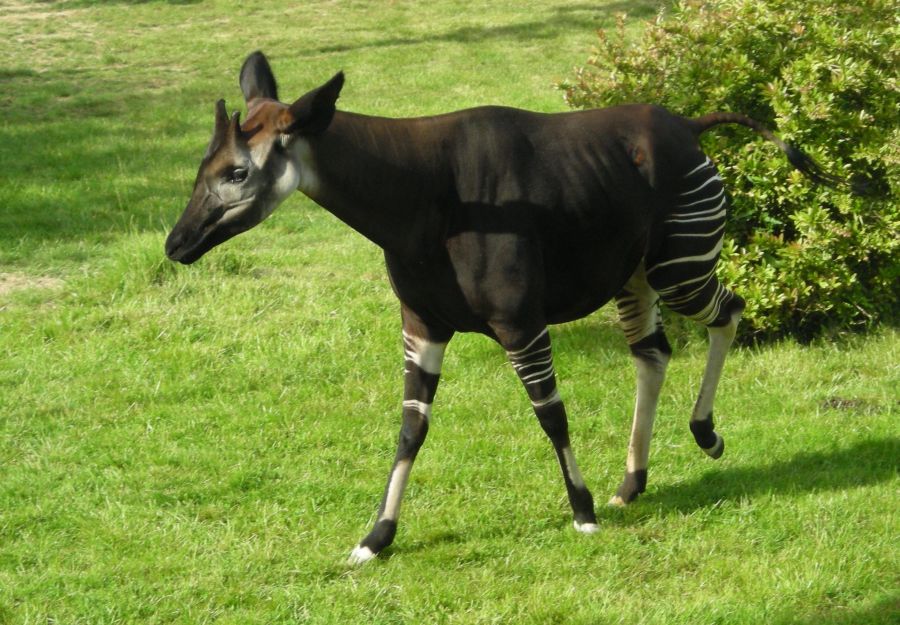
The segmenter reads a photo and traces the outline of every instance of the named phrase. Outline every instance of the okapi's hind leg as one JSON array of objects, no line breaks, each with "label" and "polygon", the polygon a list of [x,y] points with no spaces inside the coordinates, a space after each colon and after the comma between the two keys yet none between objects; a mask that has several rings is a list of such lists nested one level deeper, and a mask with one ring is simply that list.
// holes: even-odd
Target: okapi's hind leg
[{"label": "okapi's hind leg", "polygon": [[616,297],[620,325],[625,333],[634,361],[637,372],[637,389],[632,428],[628,450],[624,479],[608,504],[622,506],[629,503],[645,490],[650,446],[659,397],[671,351],[670,347],[663,330],[658,303],[659,298],[647,282],[643,261],[621,292]]},{"label": "okapi's hind leg", "polygon": [[544,327],[535,332],[497,332],[501,343],[507,351],[508,358],[525,387],[540,425],[552,443],[558,459],[574,516],[574,528],[580,532],[589,534],[598,531],[592,496],[586,486],[577,464],[571,445],[565,408],[557,389],[552,357],[552,350],[548,329]]},{"label": "okapi's hind leg", "polygon": [[698,398],[690,420],[690,428],[697,443],[706,454],[715,459],[720,458],[724,450],[724,439],[714,431],[713,402],[728,350],[732,344],[740,317],[745,305],[744,300],[723,286],[716,277],[715,271],[722,245],[727,205],[725,191],[715,167],[709,159],[700,152],[695,166],[683,175],[674,205],[663,221],[661,249],[647,265],[647,281],[669,308],[707,326],[709,337],[709,354]]},{"label": "okapi's hind leg", "polygon": [[439,334],[430,330],[413,314],[404,309],[403,338],[405,361],[404,396],[401,428],[396,456],[392,466],[374,527],[370,532],[353,550],[348,560],[349,564],[358,565],[371,559],[392,543],[396,532],[401,502],[413,462],[427,435],[432,405],[438,384],[445,348],[453,333]]},{"label": "okapi's hind leg", "polygon": [[721,319],[707,326],[709,341],[708,357],[698,397],[693,410],[690,422],[690,429],[698,445],[708,455],[714,459],[720,458],[724,451],[724,438],[714,430],[713,411],[713,403],[724,366],[727,353],[734,339],[744,305],[743,300],[732,293],[732,298]]}]

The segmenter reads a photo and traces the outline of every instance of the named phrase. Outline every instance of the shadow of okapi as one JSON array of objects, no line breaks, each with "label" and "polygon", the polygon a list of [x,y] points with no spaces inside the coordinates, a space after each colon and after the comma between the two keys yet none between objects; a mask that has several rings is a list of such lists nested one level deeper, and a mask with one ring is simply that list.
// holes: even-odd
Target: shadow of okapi
[{"label": "shadow of okapi", "polygon": [[723,500],[734,500],[742,497],[765,494],[784,495],[842,490],[874,485],[896,478],[900,469],[900,438],[862,440],[850,447],[832,451],[802,452],[788,460],[752,467],[716,468],[710,470],[694,481],[667,486],[661,483],[657,489],[650,488],[642,497],[642,503],[652,505],[664,513],[684,513],[714,505]]}]

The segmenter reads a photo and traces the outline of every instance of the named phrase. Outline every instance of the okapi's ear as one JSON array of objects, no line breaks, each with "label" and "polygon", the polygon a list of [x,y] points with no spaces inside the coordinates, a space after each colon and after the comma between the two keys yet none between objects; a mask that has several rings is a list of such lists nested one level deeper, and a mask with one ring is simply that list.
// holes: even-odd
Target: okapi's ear
[{"label": "okapi's ear", "polygon": [[242,92],[247,103],[256,98],[269,98],[274,100],[278,99],[276,82],[270,66],[264,54],[260,51],[255,51],[245,60],[241,69],[239,81]]},{"label": "okapi's ear", "polygon": [[326,83],[302,96],[292,104],[283,117],[282,122],[282,132],[288,134],[312,135],[323,132],[331,122],[336,110],[335,104],[340,94],[344,81],[343,71],[339,72]]}]

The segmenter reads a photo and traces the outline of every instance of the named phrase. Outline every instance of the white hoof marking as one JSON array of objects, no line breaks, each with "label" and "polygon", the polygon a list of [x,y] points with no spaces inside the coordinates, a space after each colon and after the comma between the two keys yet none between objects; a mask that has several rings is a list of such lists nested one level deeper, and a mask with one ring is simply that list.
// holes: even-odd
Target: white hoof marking
[{"label": "white hoof marking", "polygon": [[357,545],[351,553],[348,559],[348,564],[352,566],[359,566],[372,559],[375,557],[375,553],[372,552],[370,548]]},{"label": "white hoof marking", "polygon": [[624,507],[627,505],[620,495],[614,495],[608,502],[608,506],[620,507]]},{"label": "white hoof marking", "polygon": [[723,448],[724,444],[724,439],[717,433],[715,433],[716,437],[716,442],[712,448],[702,450],[709,456],[716,459],[722,455]]},{"label": "white hoof marking", "polygon": [[574,521],[573,523],[575,530],[581,533],[586,534],[593,534],[599,531],[600,528],[598,524],[594,523],[579,523],[578,521]]}]

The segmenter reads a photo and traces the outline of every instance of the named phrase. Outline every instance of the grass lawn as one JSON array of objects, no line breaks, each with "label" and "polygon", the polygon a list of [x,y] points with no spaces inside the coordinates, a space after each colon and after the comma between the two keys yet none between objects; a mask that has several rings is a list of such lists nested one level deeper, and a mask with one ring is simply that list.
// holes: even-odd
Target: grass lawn
[{"label": "grass lawn", "polygon": [[[236,75],[248,51],[266,50],[287,100],[345,69],[341,108],[394,116],[429,114],[490,102],[552,112],[566,109],[555,84],[588,56],[596,28],[608,27],[623,8],[635,18],[653,16],[655,1],[213,2],[0,0],[0,482],[0,624],[208,623],[626,623],[860,625],[900,622],[900,526],[898,498],[900,339],[895,328],[803,347],[791,342],[732,352],[715,412],[728,446],[723,460],[711,462],[696,447],[686,425],[705,359],[705,339],[696,329],[675,321],[670,337],[676,349],[661,402],[646,494],[626,510],[599,508],[602,531],[592,536],[576,535],[554,456],[501,349],[480,336],[457,336],[449,348],[430,433],[412,476],[395,545],[360,570],[343,563],[372,521],[394,451],[399,419],[403,369],[398,310],[376,248],[298,194],[263,225],[215,250],[195,266],[177,267],[162,256],[165,234],[183,208],[212,127],[215,99],[242,107]],[[581,468],[599,503],[611,496],[624,469],[634,387],[632,363],[609,308],[583,321],[555,329],[556,365]]]}]

